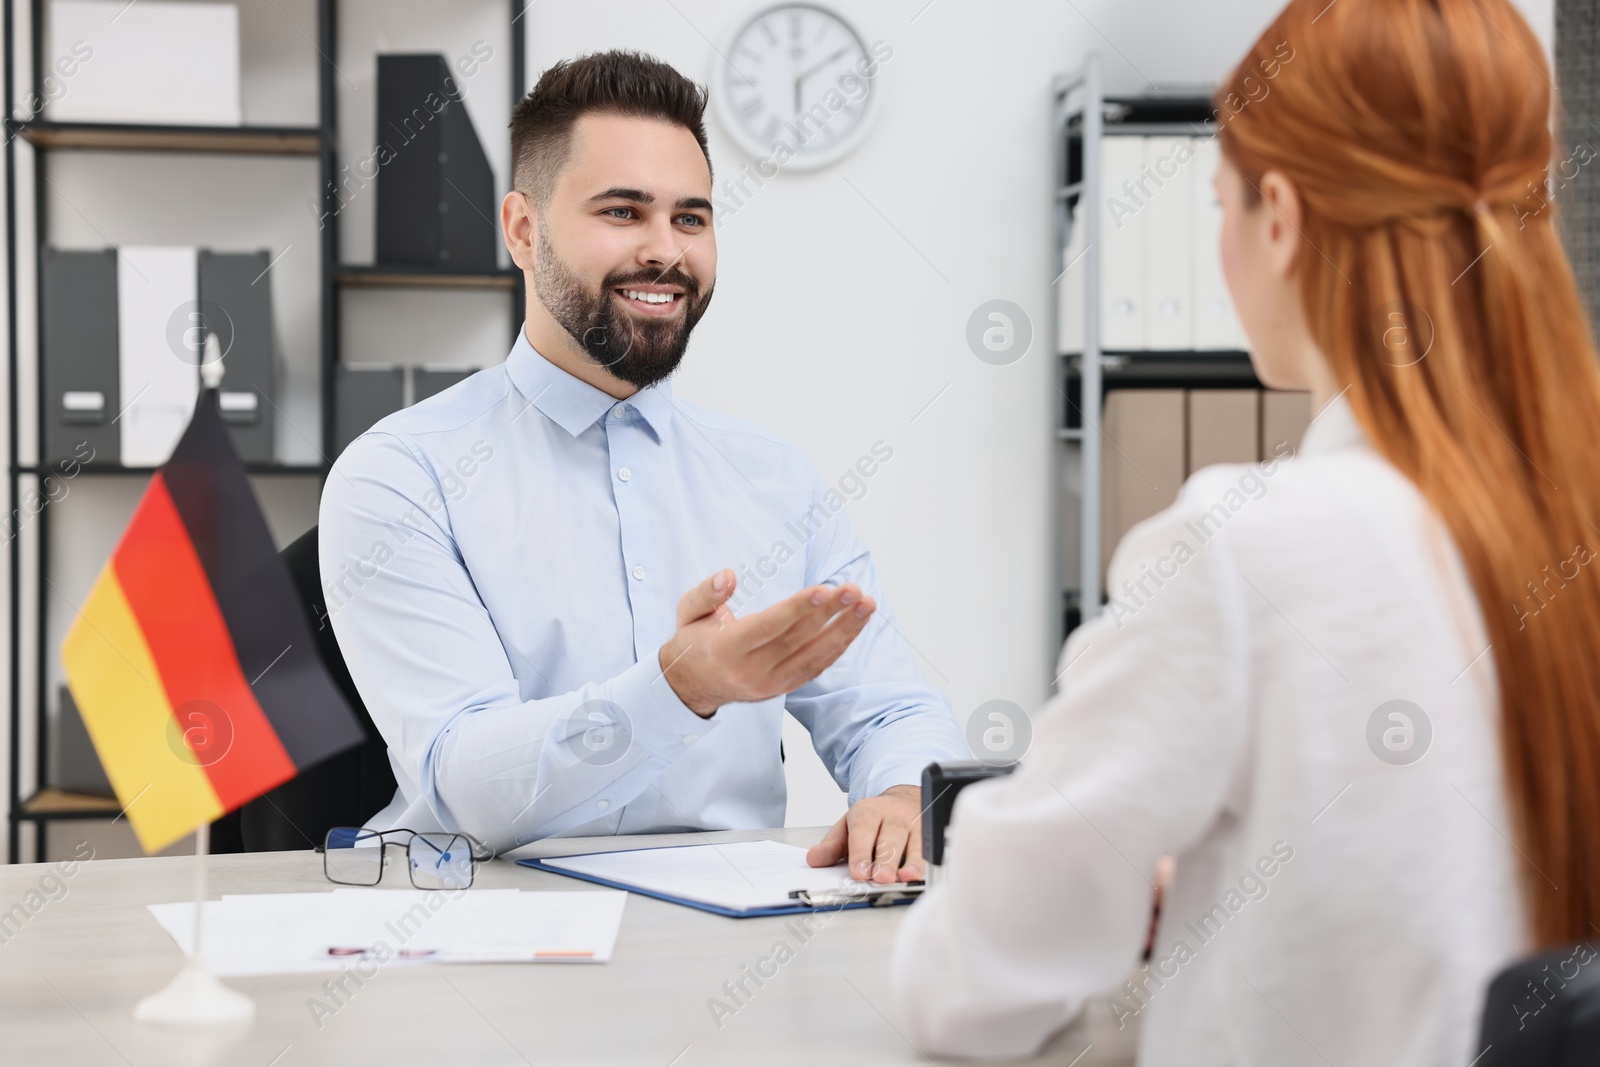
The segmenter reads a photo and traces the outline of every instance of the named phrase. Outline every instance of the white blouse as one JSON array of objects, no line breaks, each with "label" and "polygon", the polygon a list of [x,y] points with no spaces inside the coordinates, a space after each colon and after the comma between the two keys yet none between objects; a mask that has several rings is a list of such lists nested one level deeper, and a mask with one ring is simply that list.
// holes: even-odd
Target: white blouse
[{"label": "white blouse", "polygon": [[[1337,398],[1311,424],[1299,455],[1256,465],[1213,466],[1191,477],[1173,507],[1132,529],[1114,555],[1108,607],[1064,645],[1059,693],[1035,716],[1033,742],[1014,775],[968,787],[957,800],[945,880],[911,908],[898,935],[893,965],[896,998],[911,1039],[924,1053],[992,1057],[1031,1054],[1094,998],[1110,995],[1112,1016],[1139,1029],[1140,1065],[1464,1065],[1473,1060],[1487,979],[1531,945],[1502,781],[1495,672],[1481,613],[1450,536],[1412,484],[1367,444],[1346,401]],[[1177,857],[1151,961],[1126,984],[1148,930],[1154,873],[1161,855]]]}]

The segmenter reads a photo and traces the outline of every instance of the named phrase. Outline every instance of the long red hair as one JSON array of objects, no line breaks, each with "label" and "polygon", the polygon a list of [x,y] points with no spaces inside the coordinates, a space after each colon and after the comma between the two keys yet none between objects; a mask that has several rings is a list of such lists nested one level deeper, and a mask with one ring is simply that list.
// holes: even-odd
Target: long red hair
[{"label": "long red hair", "polygon": [[1556,226],[1553,194],[1575,161],[1553,155],[1551,76],[1540,42],[1507,0],[1292,0],[1225,82],[1216,99],[1223,152],[1252,188],[1269,169],[1286,175],[1303,198],[1305,254],[1297,261],[1306,320],[1368,439],[1411,479],[1454,536],[1486,622],[1498,679],[1504,769],[1535,936],[1541,945],[1600,934],[1600,567],[1588,567],[1600,542],[1600,376],[1590,325]]}]

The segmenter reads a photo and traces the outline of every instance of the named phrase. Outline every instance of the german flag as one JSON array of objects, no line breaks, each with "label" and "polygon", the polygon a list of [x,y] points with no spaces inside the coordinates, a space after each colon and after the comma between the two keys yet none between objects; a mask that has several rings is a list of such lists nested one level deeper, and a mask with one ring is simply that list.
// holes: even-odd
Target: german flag
[{"label": "german flag", "polygon": [[216,389],[207,388],[168,463],[157,472],[64,641],[62,654],[67,681],[111,784],[145,851],[154,852],[363,739],[362,730],[322,665],[298,601],[219,411]]}]

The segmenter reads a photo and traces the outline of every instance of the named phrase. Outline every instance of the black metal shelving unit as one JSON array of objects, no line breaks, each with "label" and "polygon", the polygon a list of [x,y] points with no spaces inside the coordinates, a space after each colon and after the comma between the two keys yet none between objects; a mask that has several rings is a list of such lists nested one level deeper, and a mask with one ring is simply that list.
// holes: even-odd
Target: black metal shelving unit
[{"label": "black metal shelving unit", "polygon": [[[337,220],[338,128],[337,68],[338,0],[316,0],[318,93],[318,125],[217,127],[64,122],[16,118],[15,86],[9,74],[17,54],[16,0],[2,0],[6,77],[3,89],[6,256],[7,271],[8,501],[17,528],[10,540],[8,862],[20,861],[22,824],[35,823],[34,860],[45,857],[47,826],[54,821],[113,818],[122,810],[114,799],[66,792],[48,785],[48,647],[50,507],[42,507],[28,524],[35,547],[35,574],[25,575],[20,509],[26,479],[44,491],[62,472],[44,463],[20,463],[20,340],[19,335],[17,141],[33,146],[34,278],[39,278],[39,258],[49,235],[43,190],[46,153],[55,151],[172,152],[202,155],[315,156],[324,216]],[[250,474],[327,479],[335,442],[334,412],[339,352],[341,292],[356,288],[412,288],[502,290],[510,293],[512,338],[523,320],[523,277],[514,269],[477,274],[455,274],[393,266],[343,264],[339,252],[338,223],[322,226],[319,266],[320,461],[314,464],[248,463]],[[521,98],[526,81],[525,16],[532,0],[510,0],[509,17],[512,100]],[[29,47],[34,100],[43,100],[44,0],[30,0]],[[41,343],[34,348],[35,456],[43,458],[46,419]],[[23,593],[26,585],[33,595],[34,657],[31,693],[23,687]],[[72,477],[149,477],[156,468],[88,463],[75,470]],[[25,796],[21,789],[23,720],[33,715],[34,789]],[[35,320],[42,332],[42,292],[36,283]]]}]

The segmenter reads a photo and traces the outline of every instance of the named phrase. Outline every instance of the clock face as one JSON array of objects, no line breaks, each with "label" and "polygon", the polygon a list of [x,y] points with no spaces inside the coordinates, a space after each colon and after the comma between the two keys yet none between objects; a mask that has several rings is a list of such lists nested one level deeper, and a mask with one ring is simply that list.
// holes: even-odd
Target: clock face
[{"label": "clock face", "polygon": [[728,43],[714,59],[712,90],[718,114],[734,140],[749,154],[782,167],[807,169],[830,164],[858,145],[866,133],[880,94],[877,78],[882,62],[893,53],[884,43],[869,47],[859,33],[837,13],[813,3],[782,3],[761,10],[736,28]]}]

